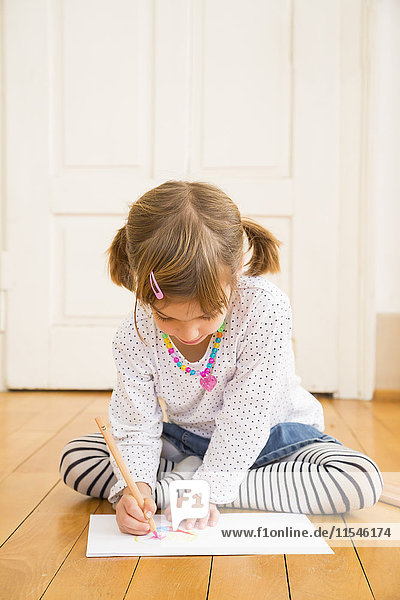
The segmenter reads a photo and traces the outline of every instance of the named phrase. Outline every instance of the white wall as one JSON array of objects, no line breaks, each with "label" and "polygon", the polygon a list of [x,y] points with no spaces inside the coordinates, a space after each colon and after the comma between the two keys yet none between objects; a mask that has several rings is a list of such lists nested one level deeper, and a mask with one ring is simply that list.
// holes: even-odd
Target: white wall
[{"label": "white wall", "polygon": [[375,146],[374,152],[375,160],[374,192],[376,204],[376,313],[400,313],[400,0],[377,0],[376,21],[376,62],[377,102],[376,127],[374,136]]},{"label": "white wall", "polygon": [[[5,186],[5,177],[3,165],[5,160],[4,155],[4,123],[3,125],[4,106],[2,85],[3,79],[3,44],[0,42],[0,253],[6,246],[6,231],[5,227],[6,213],[4,192]],[[0,391],[6,390],[4,381],[5,373],[5,322],[6,314],[4,310],[6,303],[6,292],[1,291],[3,274],[1,270],[2,266],[0,260],[0,316],[3,316],[0,320]],[[3,19],[3,2],[0,0],[0,41],[4,40]]]}]

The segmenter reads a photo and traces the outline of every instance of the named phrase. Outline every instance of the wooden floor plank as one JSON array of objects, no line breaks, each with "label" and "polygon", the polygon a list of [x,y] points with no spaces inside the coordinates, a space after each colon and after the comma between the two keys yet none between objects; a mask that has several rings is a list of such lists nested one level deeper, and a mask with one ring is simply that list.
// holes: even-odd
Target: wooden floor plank
[{"label": "wooden floor plank", "polygon": [[[368,583],[353,546],[350,541],[345,542],[332,540],[327,542],[334,549],[335,555],[321,555],[313,558],[311,555],[297,556],[288,555],[287,559],[289,578],[292,599],[318,599],[322,597],[328,599],[347,598],[351,599],[372,598]],[[318,397],[323,407],[325,424],[325,433],[334,436],[346,446],[365,453],[364,448],[336,404],[330,399]],[[339,527],[344,525],[342,517],[338,515],[308,515],[316,528],[325,523],[337,523]],[[303,571],[311,574],[306,580],[302,576]],[[343,577],[342,573],[351,574],[351,578]]]},{"label": "wooden floor plank", "polygon": [[[353,540],[361,563],[366,573],[376,600],[383,600],[400,598],[400,578],[399,574],[400,556],[400,541],[395,540],[391,541],[377,538],[373,540]],[[357,511],[349,512],[343,515],[346,526],[351,527],[366,526],[371,534],[373,523],[400,523],[400,508],[379,502],[372,507]]]},{"label": "wooden floor plank", "polygon": [[212,556],[173,556],[171,557],[141,557],[124,600],[152,600],[161,598],[163,600],[206,600]]},{"label": "wooden floor plank", "polygon": [[[95,510],[86,511],[87,519],[86,527],[82,531],[75,544],[65,558],[58,571],[48,584],[42,600],[105,600],[123,600],[126,591],[137,568],[139,557],[127,557],[87,558],[86,554],[89,518],[89,514],[116,514],[108,501],[101,500]],[[65,495],[63,489],[58,489],[54,499],[62,501],[60,496]],[[92,502],[88,498],[87,507]],[[53,503],[50,507],[53,511],[55,507]]]},{"label": "wooden floor plank", "polygon": [[38,599],[54,577],[81,534],[87,526],[89,515],[95,511],[99,504],[99,499],[92,498],[82,501],[78,494],[59,483],[33,512],[29,515],[0,549],[0,576],[2,583],[0,590],[0,598],[6,600],[13,598],[23,599],[27,598]]},{"label": "wooden floor plank", "polygon": [[0,432],[4,435],[24,428],[25,431],[46,430],[54,431],[54,427],[57,425],[65,410],[69,413],[74,411],[78,412],[82,410],[86,404],[98,398],[99,394],[104,396],[106,392],[57,392],[34,391],[30,392],[15,392],[15,398],[11,392],[0,393]]},{"label": "wooden floor plank", "polygon": [[[85,600],[119,599],[140,598],[146,600],[156,598],[180,600],[188,599],[206,600],[210,569],[211,557],[180,557],[131,557],[87,558],[86,553],[88,528],[86,528],[65,560],[43,596],[43,600],[74,600],[84,593]],[[115,514],[114,508],[104,499],[95,514]]]},{"label": "wooden floor plank", "polygon": [[57,483],[60,478],[58,470],[62,449],[69,440],[86,433],[93,432],[97,426],[94,420],[95,415],[106,414],[107,397],[103,396],[88,398],[81,397],[81,407],[77,414],[70,421],[63,425],[66,415],[63,411],[60,411],[59,419],[54,422],[56,433],[48,438],[45,434],[39,435],[38,439],[43,442],[28,458],[22,459],[18,467],[2,480],[2,491],[0,495],[0,508],[2,516],[0,523],[0,543],[4,542],[9,536]]},{"label": "wooden floor plank", "polygon": [[[69,398],[62,392],[59,399],[53,394],[47,398],[48,404],[44,414],[34,415],[36,416],[26,422],[17,430],[0,438],[0,482],[11,473],[24,461],[37,451],[42,445],[51,440],[54,436],[69,420],[73,419],[75,415],[93,402],[94,398],[89,395],[79,397],[79,395]],[[13,408],[7,414],[13,414]]]},{"label": "wooden floor plank", "polygon": [[[99,431],[93,417],[100,415],[106,420],[110,392],[73,393],[69,392],[13,392],[0,395],[0,416],[3,445],[0,449],[6,474],[0,495],[1,523],[0,529],[1,539],[7,539],[0,551],[0,578],[7,583],[0,590],[0,598],[39,599],[42,594],[44,600],[84,599],[163,598],[186,598],[189,590],[191,598],[218,600],[228,598],[270,598],[300,600],[349,598],[372,599],[371,587],[377,600],[400,597],[399,583],[395,567],[400,562],[399,547],[367,547],[355,541],[342,545],[330,542],[336,555],[252,555],[181,557],[119,557],[103,559],[85,558],[86,550],[89,514],[115,514],[109,502],[87,497],[69,488],[59,480],[58,467],[62,448],[72,438]],[[399,473],[400,447],[397,434],[400,421],[399,407],[394,403],[372,403],[321,398],[325,417],[325,431],[336,437],[346,445],[367,454],[377,462],[381,469]],[[397,518],[400,510],[378,502],[373,508],[344,514],[345,521],[338,515],[308,515],[316,527],[321,521],[372,523]],[[220,512],[238,512],[232,508]]]},{"label": "wooden floor plank", "polygon": [[353,400],[338,400],[334,399],[332,403],[342,417],[347,423],[349,428],[357,439],[360,445],[364,448],[364,452],[374,460],[378,465],[381,471],[398,471],[400,464],[400,445],[398,436],[386,427],[380,420],[374,419],[372,402]]},{"label": "wooden floor plank", "polygon": [[[337,600],[341,599],[352,600],[372,600],[373,596],[364,573],[359,562],[355,551],[350,541],[345,541],[336,543],[326,540],[334,551],[335,555],[287,555],[287,561],[291,600]],[[308,515],[316,528],[320,525],[327,527],[327,524],[333,523],[341,527],[345,526],[340,515]]]},{"label": "wooden floor plank", "polygon": [[[400,457],[400,447],[397,426],[400,421],[400,406],[395,403],[379,402],[361,402],[354,400],[334,400],[333,405],[341,416],[348,422],[350,428],[363,447],[363,452],[375,460],[381,471],[385,482],[398,481],[399,477]],[[400,597],[400,578],[396,567],[400,562],[400,555],[399,542],[395,542],[395,547],[386,547],[391,543],[383,541],[372,547],[367,547],[368,541],[353,540],[358,558],[365,572],[376,599],[396,598]],[[368,525],[386,521],[400,522],[400,508],[379,502],[372,507],[343,514],[344,520],[349,527],[356,523]]]},{"label": "wooden floor plank", "polygon": [[385,427],[390,430],[393,435],[398,435],[400,428],[400,401],[399,403],[388,401],[379,401],[371,404],[370,410],[372,414],[375,423],[378,419]]},{"label": "wooden floor plank", "polygon": [[[279,555],[217,555],[213,557],[209,593],[209,600],[218,600],[228,598],[246,598],[249,593],[249,581],[251,581],[251,595],[255,594],[253,600],[275,598],[279,600],[287,600],[289,596],[286,568],[283,554]],[[264,511],[227,508],[219,508],[221,514],[230,513],[236,514],[242,512],[257,514]],[[229,565],[235,565],[234,569]]]},{"label": "wooden floor plank", "polygon": [[289,593],[286,574],[284,555],[252,555],[214,556],[213,561],[208,600],[241,600],[249,597],[253,600],[289,600]]}]

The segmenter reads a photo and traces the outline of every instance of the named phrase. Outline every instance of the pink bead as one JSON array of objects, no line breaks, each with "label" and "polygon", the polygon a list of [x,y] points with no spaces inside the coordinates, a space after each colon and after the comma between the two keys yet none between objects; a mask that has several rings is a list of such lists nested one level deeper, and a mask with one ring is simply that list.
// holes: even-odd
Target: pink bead
[{"label": "pink bead", "polygon": [[205,377],[207,373],[205,372],[207,371],[201,371],[200,374],[202,377]]},{"label": "pink bead", "polygon": [[179,362],[179,358],[178,357],[174,357],[174,361],[175,363]]},{"label": "pink bead", "polygon": [[210,372],[210,369],[208,368],[206,368],[204,372],[207,374],[211,373]]},{"label": "pink bead", "polygon": [[191,369],[190,367],[187,367],[185,371],[187,372],[185,373],[190,373]]},{"label": "pink bead", "polygon": [[215,359],[211,358],[210,358],[208,362],[212,364],[213,363],[215,362]]},{"label": "pink bead", "polygon": [[175,349],[172,348],[168,349],[168,353],[171,354],[175,353],[174,352],[174,350]]}]

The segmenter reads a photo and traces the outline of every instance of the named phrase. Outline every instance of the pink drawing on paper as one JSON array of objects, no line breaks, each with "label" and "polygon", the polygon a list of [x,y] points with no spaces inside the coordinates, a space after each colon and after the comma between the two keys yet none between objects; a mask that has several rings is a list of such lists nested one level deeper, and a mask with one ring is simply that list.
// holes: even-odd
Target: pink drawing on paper
[{"label": "pink drawing on paper", "polygon": [[198,536],[196,533],[189,531],[178,529],[175,531],[172,530],[172,525],[167,526],[161,526],[157,527],[158,538],[151,532],[145,535],[139,536],[140,535],[134,536],[136,542],[145,544],[152,543],[157,543],[168,541],[183,541],[189,543],[194,541]]}]

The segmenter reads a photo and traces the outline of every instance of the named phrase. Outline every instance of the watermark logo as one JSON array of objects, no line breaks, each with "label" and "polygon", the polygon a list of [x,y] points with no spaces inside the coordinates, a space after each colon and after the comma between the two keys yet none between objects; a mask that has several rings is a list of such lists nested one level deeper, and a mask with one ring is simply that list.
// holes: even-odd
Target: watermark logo
[{"label": "watermark logo", "polygon": [[202,480],[183,479],[171,481],[169,485],[170,504],[172,527],[173,531],[177,530],[179,525],[182,520],[188,518],[199,519],[207,516],[209,512],[210,494],[210,486],[209,482]]}]

